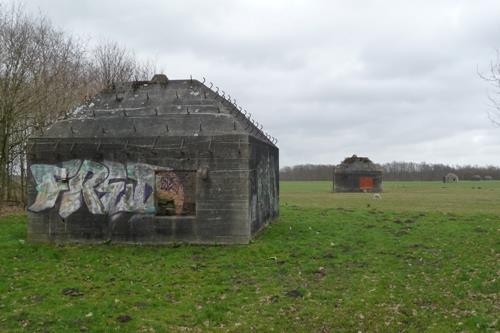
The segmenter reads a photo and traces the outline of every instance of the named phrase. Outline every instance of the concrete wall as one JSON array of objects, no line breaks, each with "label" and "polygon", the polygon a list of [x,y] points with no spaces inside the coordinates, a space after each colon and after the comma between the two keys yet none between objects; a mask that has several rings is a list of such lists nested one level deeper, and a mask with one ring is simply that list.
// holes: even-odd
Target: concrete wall
[{"label": "concrete wall", "polygon": [[[259,230],[262,225],[277,215],[278,171],[277,150],[259,141],[244,135],[223,135],[210,137],[162,137],[156,140],[155,149],[143,148],[151,146],[151,138],[111,138],[98,141],[80,138],[72,140],[37,139],[33,141],[29,162],[31,168],[28,191],[29,206],[28,239],[35,242],[97,242],[111,240],[115,242],[150,243],[188,242],[193,243],[247,243],[251,238],[251,230]],[[168,178],[165,185],[165,191],[172,191],[172,197],[180,196],[180,187],[187,192],[190,187],[195,187],[195,216],[187,209],[174,216],[155,216],[158,208],[155,203],[155,173],[170,171],[193,172],[189,186],[181,186],[189,175]],[[128,192],[116,190],[124,186],[128,188]],[[257,210],[250,211],[249,206],[256,206]],[[184,196],[191,204],[193,200]]]},{"label": "concrete wall", "polygon": [[249,210],[250,214],[250,220],[251,234],[254,235],[267,225],[279,215],[279,152],[277,148],[263,143],[250,137],[251,146],[249,163],[250,167],[249,190],[250,206]]},{"label": "concrete wall", "polygon": [[[382,172],[378,171],[352,171],[348,172],[334,172],[334,191],[337,192],[382,192]],[[373,186],[372,188],[362,188],[359,184],[363,183],[362,178],[371,178]]]}]

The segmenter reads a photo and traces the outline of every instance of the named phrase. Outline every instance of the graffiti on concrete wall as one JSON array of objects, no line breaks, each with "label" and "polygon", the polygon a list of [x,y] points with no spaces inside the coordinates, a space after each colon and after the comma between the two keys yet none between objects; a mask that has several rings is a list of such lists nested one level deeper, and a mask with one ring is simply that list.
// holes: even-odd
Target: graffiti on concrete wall
[{"label": "graffiti on concrete wall", "polygon": [[[36,189],[37,195],[34,203],[29,207],[29,211],[38,212],[55,207],[59,197],[59,215],[63,218],[70,216],[85,204],[91,214],[107,214],[111,215],[120,212],[130,212],[154,214],[156,210],[154,197],[155,175],[158,171],[167,171],[171,169],[140,163],[130,163],[124,164],[107,160],[101,163],[88,160],[71,160],[60,163],[60,166],[43,164],[35,164],[31,166],[31,171],[36,183]],[[174,172],[170,172],[172,183],[176,183],[176,189],[182,188],[182,184],[178,182]],[[178,196],[182,196],[182,191],[178,190]]]},{"label": "graffiti on concrete wall", "polygon": [[267,157],[261,157],[261,158],[256,168],[254,176],[252,180],[252,195],[250,211],[252,223],[260,223],[261,221],[265,221],[270,217],[277,213],[279,209],[279,197],[277,185],[276,167],[274,158],[268,155]]}]

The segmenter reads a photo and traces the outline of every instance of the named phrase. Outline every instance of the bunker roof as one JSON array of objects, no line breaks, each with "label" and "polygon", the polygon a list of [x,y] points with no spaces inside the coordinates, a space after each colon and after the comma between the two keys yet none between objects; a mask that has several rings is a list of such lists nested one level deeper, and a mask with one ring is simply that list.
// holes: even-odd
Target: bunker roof
[{"label": "bunker roof", "polygon": [[40,138],[109,138],[175,136],[209,136],[235,134],[239,135],[246,134],[275,147],[276,140],[262,131],[262,126],[252,119],[251,115],[236,105],[236,101],[221,91],[211,89],[203,83],[195,79],[169,80],[164,74],[157,74],[149,81],[137,81],[121,83],[116,83],[99,93],[85,104],[75,109],[64,119],[60,119],[44,131]]},{"label": "bunker roof", "polygon": [[356,172],[363,171],[378,172],[382,172],[382,168],[376,164],[371,161],[368,157],[358,157],[357,155],[353,155],[344,159],[342,163],[335,168],[336,172]]}]

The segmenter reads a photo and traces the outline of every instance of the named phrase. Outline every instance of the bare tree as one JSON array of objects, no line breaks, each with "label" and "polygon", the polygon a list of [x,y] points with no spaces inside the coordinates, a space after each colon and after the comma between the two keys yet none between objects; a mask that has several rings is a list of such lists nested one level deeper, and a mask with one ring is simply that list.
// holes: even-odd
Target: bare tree
[{"label": "bare tree", "polygon": [[154,65],[150,62],[142,62],[138,61],[133,52],[115,42],[103,42],[96,47],[93,52],[92,63],[93,71],[95,75],[95,81],[98,86],[98,90],[111,86],[114,82],[124,82],[134,80],[148,80],[154,73]]},{"label": "bare tree", "polygon": [[[10,8],[0,7],[0,185],[1,189],[0,200],[20,199],[15,197],[16,176],[21,179],[20,184],[23,188],[23,178],[25,174],[25,155],[27,138],[36,131],[42,129],[75,104],[82,84],[79,80],[85,64],[83,50],[78,43],[61,31],[55,29],[47,19],[41,16],[33,16],[26,14],[22,5],[14,4]],[[23,194],[22,188],[18,193]]]},{"label": "bare tree", "polygon": [[488,97],[492,103],[494,110],[489,112],[488,117],[495,125],[500,126],[500,51],[497,51],[496,55],[496,59],[490,63],[489,69],[487,73],[482,73],[478,71],[479,76],[486,81],[490,83],[493,88],[493,92],[490,92]]},{"label": "bare tree", "polygon": [[116,82],[128,81],[132,79],[135,68],[135,59],[132,53],[123,47],[119,46],[116,42],[107,42],[97,46],[93,53],[96,78],[98,82],[105,86],[109,86]]},{"label": "bare tree", "polygon": [[148,79],[155,72],[152,62],[139,62],[132,52],[114,42],[101,43],[89,54],[84,44],[73,36],[55,28],[43,15],[32,15],[26,12],[21,4],[16,4],[6,7],[0,4],[0,200],[14,200],[25,201],[24,192],[26,172],[26,145],[28,137],[42,130],[47,126],[68,113],[87,98],[115,82]]}]

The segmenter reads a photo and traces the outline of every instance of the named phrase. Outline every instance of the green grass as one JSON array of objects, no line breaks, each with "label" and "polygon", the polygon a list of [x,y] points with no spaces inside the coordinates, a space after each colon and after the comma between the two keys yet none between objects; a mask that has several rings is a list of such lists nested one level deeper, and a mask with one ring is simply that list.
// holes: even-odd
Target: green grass
[{"label": "green grass", "polygon": [[281,199],[282,203],[294,204],[305,208],[376,208],[386,211],[413,211],[417,212],[426,211],[433,211],[463,213],[485,213],[500,214],[500,181],[483,181],[479,182],[467,181],[450,184],[445,184],[441,182],[384,182],[383,200],[373,200],[371,193],[332,193],[332,182],[322,181],[315,182],[281,182]]},{"label": "green grass", "polygon": [[[443,189],[441,183],[386,183],[382,201],[374,200],[369,195],[331,194],[327,182],[296,183],[288,182],[281,185],[281,218],[248,246],[198,246],[162,247],[107,245],[34,245],[25,242],[25,216],[0,217],[0,332],[111,332],[270,332],[403,332],[499,331],[499,248],[500,214],[497,207],[500,183],[464,183],[448,185]],[[81,296],[63,295],[64,288],[77,288]],[[131,316],[131,321],[119,322],[117,316]]]}]

